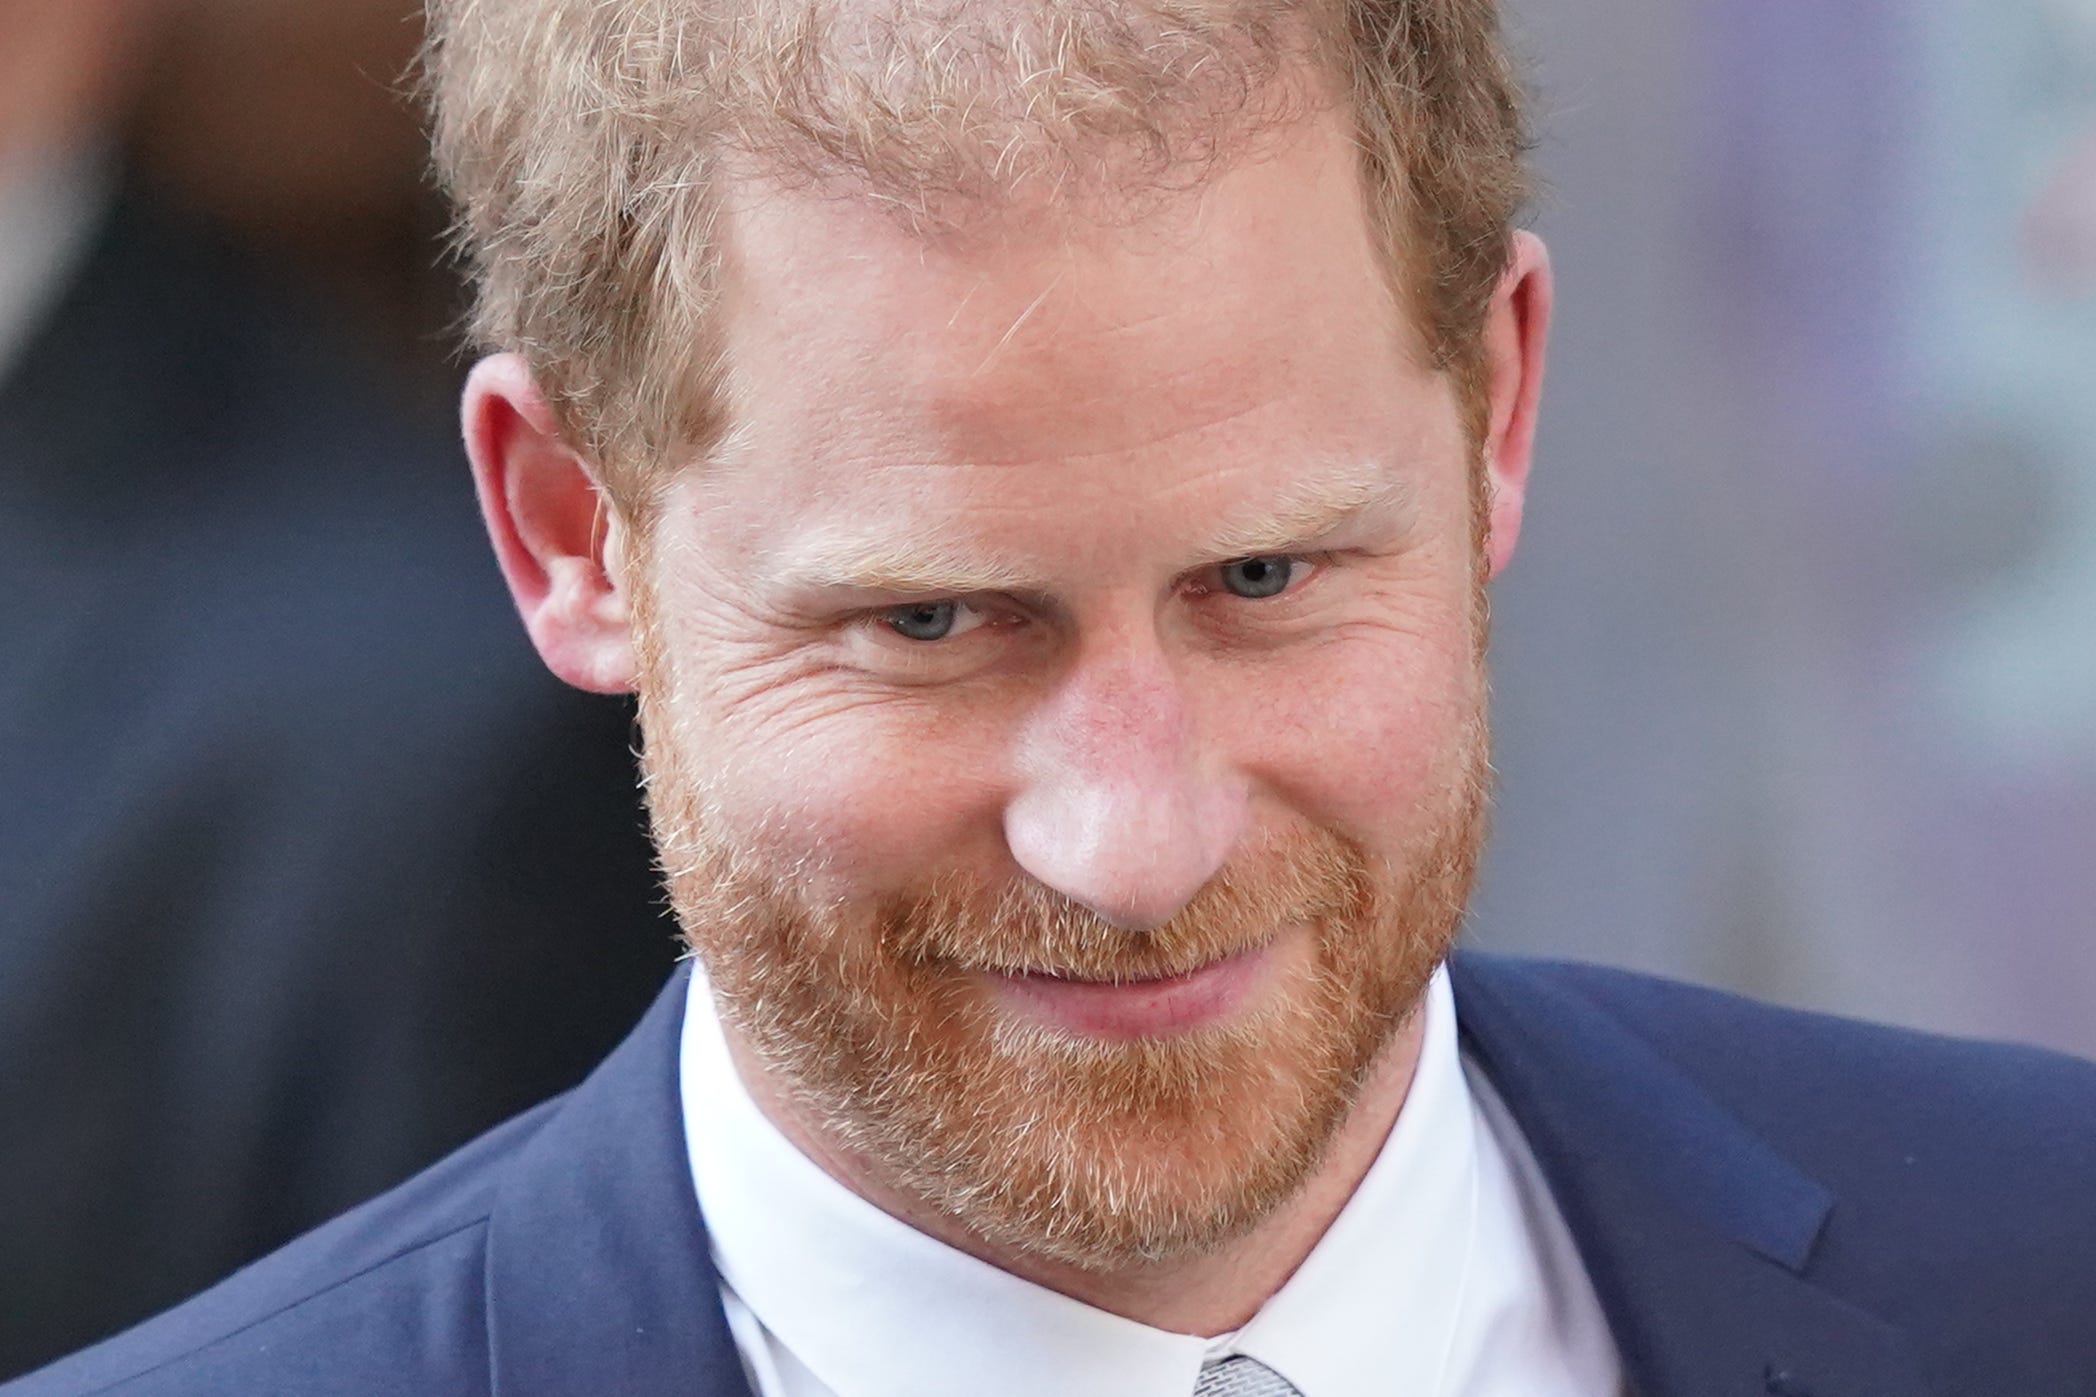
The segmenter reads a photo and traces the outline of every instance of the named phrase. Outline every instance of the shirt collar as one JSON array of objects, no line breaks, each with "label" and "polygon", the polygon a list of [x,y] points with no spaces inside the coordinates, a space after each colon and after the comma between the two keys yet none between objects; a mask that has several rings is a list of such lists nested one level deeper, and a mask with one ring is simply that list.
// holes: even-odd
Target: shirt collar
[{"label": "shirt collar", "polygon": [[1400,1114],[1376,1159],[1337,1219],[1297,1271],[1222,1351],[1247,1354],[1284,1376],[1308,1397],[1365,1397],[1372,1393],[1441,1394],[1473,1264],[1479,1207],[1477,1138],[1470,1095],[1458,1052],[1455,1006],[1445,971],[1437,971],[1423,999],[1422,1050]]},{"label": "shirt collar", "polygon": [[681,1039],[680,1088],[693,1178],[722,1280],[786,1351],[841,1397],[968,1397],[992,1391],[1014,1397],[1146,1397],[1191,1393],[1202,1361],[1230,1353],[1247,1353],[1286,1377],[1307,1397],[1358,1397],[1393,1391],[1432,1393],[1439,1387],[1457,1321],[1476,1222],[1478,1172],[1471,1100],[1458,1057],[1454,1004],[1443,972],[1425,994],[1423,1050],[1401,1116],[1353,1197],[1298,1271],[1240,1332],[1214,1340],[1170,1333],[1102,1311],[993,1267],[901,1222],[851,1192],[798,1151],[755,1106],[730,1059],[706,981],[695,971]]}]

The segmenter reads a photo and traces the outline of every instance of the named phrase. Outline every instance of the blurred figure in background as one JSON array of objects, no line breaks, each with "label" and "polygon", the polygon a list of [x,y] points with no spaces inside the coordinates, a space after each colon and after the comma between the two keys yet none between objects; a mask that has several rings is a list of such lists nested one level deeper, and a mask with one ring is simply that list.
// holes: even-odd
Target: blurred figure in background
[{"label": "blurred figure in background", "polygon": [[[256,152],[293,150],[311,185],[290,197],[248,201],[258,227],[300,207],[315,227],[399,227],[402,209],[371,195],[416,184],[417,163],[387,157],[389,136],[327,128],[327,91],[349,91],[417,137],[385,89],[416,36],[391,5],[155,5],[149,0],[0,0],[0,823],[0,1377],[25,1369],[153,1311],[397,1179],[494,1121],[573,1083],[645,1005],[671,960],[633,790],[627,710],[570,692],[544,674],[519,633],[481,537],[449,412],[361,336],[408,323],[384,314],[353,330],[323,295],[292,289],[140,173],[141,157],[223,210],[275,179]],[[237,100],[260,84],[297,103],[298,54],[331,56],[339,85],[304,84],[301,128]],[[361,73],[346,25],[383,41]],[[250,66],[211,78],[207,60],[238,55]],[[279,139],[239,145],[240,120]],[[217,40],[277,44],[270,56]],[[158,125],[133,124],[147,97]]]}]

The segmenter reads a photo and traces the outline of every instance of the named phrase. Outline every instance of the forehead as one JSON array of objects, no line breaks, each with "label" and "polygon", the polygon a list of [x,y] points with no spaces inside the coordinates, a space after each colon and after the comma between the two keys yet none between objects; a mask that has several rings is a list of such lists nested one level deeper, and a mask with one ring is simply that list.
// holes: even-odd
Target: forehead
[{"label": "forehead", "polygon": [[1353,147],[1339,117],[1310,117],[1196,188],[1146,203],[1139,217],[1108,221],[1044,200],[999,209],[958,228],[927,236],[863,197],[748,178],[732,187],[725,214],[727,344],[736,427],[728,459],[704,473],[721,493],[770,501],[759,527],[782,549],[799,524],[831,541],[851,528],[954,532],[939,503],[976,510],[983,525],[1005,509],[1087,510],[1136,497],[1205,501],[1241,515],[1268,489],[1279,509],[1303,493],[1304,473],[1328,467],[1353,480],[1363,465],[1441,456],[1458,435],[1441,378],[1427,367],[1409,316],[1394,304],[1367,218]]}]

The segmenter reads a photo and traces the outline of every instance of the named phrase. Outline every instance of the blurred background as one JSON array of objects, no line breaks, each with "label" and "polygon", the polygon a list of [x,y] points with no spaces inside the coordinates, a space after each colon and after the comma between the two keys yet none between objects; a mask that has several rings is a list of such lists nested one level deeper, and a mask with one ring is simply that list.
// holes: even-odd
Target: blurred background
[{"label": "blurred background", "polygon": [[583,1076],[628,1030],[672,966],[673,936],[655,887],[634,782],[630,707],[565,689],[531,653],[494,566],[457,442],[454,287],[443,276],[417,118],[397,93],[419,35],[401,0],[0,0],[0,707],[0,1378],[30,1368],[168,1306]]},{"label": "blurred background", "polygon": [[1554,250],[1561,297],[1539,456],[1520,556],[1494,599],[1500,820],[1471,930],[1477,944],[1607,960],[1871,1018],[2096,1052],[2096,4],[2089,0],[1513,0],[1514,28],[1532,64],[1546,193],[1536,222]]},{"label": "blurred background", "polygon": [[[481,539],[451,421],[459,293],[444,269],[416,114],[397,94],[419,34],[403,0],[0,0],[0,583],[10,595],[0,685],[0,1169],[0,1377],[164,1305],[581,1073],[644,1002],[669,961],[631,792],[628,711],[559,691],[530,658]],[[2096,0],[1511,0],[1513,34],[1533,73],[1560,317],[1523,551],[1495,597],[1499,824],[1469,933],[1481,947],[1594,958],[1883,1020],[2096,1052]]]}]

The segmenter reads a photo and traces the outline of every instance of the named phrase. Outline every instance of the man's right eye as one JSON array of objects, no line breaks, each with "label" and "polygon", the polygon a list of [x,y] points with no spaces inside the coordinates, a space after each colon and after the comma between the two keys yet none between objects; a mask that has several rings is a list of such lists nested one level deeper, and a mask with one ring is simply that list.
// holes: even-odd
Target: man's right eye
[{"label": "man's right eye", "polygon": [[954,633],[962,614],[962,604],[955,601],[945,600],[912,603],[889,608],[880,616],[885,625],[906,639],[923,642],[944,640]]}]

